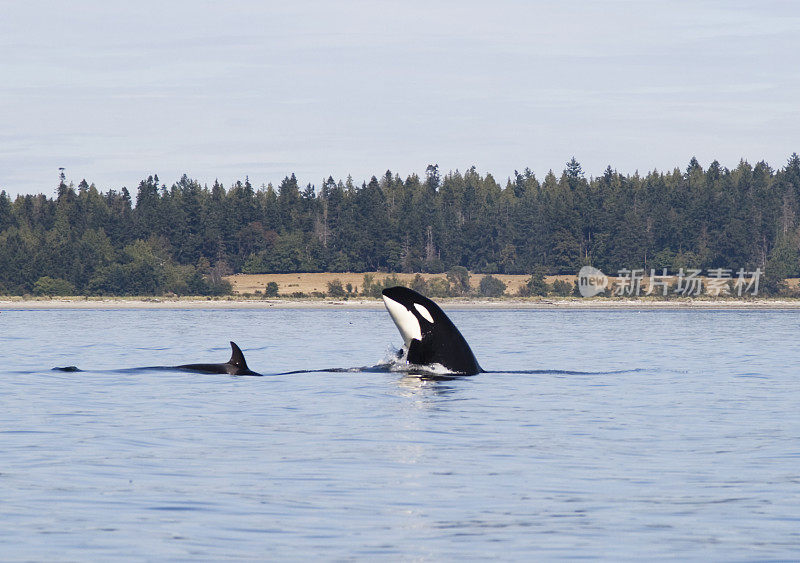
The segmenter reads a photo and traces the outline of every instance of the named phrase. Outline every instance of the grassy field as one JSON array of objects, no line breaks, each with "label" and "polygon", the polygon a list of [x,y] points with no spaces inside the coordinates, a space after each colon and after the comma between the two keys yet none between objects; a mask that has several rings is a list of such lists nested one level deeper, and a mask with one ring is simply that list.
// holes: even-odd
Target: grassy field
[{"label": "grassy field", "polygon": [[[226,277],[233,285],[234,295],[216,296],[179,296],[172,294],[160,296],[37,296],[29,295],[0,297],[0,305],[6,309],[126,309],[149,308],[246,308],[259,307],[298,308],[320,306],[374,307],[380,304],[379,300],[361,295],[365,273],[295,273],[257,275],[239,274]],[[618,297],[609,292],[593,298],[547,296],[520,298],[518,289],[531,278],[526,275],[493,275],[508,285],[503,299],[485,299],[477,296],[477,291],[467,299],[457,298],[458,306],[499,308],[512,307],[562,307],[566,308],[645,307],[658,309],[704,307],[771,309],[800,309],[799,278],[792,278],[785,280],[792,292],[779,296],[753,295],[713,297],[704,292],[699,296],[681,296],[670,293],[670,298],[665,300],[660,295],[646,296],[646,281],[639,296]],[[352,287],[351,298],[331,299],[328,295],[328,283],[335,280]],[[416,274],[390,274],[372,271],[372,283],[381,285],[386,277],[396,276],[400,284],[410,285]],[[265,286],[274,281],[278,286],[278,298],[264,299]],[[544,279],[551,285],[557,280],[567,281],[572,286],[577,276],[548,276]],[[470,274],[471,287],[476,290],[484,274]],[[445,274],[420,274],[427,280],[434,278],[445,280]],[[612,277],[608,279],[612,285],[616,279]]]},{"label": "grassy field", "polygon": [[[266,283],[273,282],[278,283],[279,295],[284,296],[300,293],[310,296],[315,293],[328,294],[328,282],[339,280],[343,286],[351,284],[354,293],[361,294],[365,273],[294,273],[292,274],[237,274],[225,278],[232,283],[234,295],[264,293]],[[514,275],[494,274],[495,278],[502,280],[507,286],[505,296],[516,296],[520,287],[530,279],[530,275]],[[370,272],[374,282],[378,282],[387,277],[396,276],[404,285],[410,285],[416,274],[390,274],[379,272]],[[578,276],[572,275],[562,275],[558,276],[546,276],[545,281],[551,285],[557,279],[573,284]],[[470,274],[471,285],[476,291],[484,274]],[[790,278],[785,281],[790,288],[797,289],[800,281],[798,278]],[[434,278],[446,279],[446,274],[419,274],[427,280]],[[645,281],[642,286],[642,295],[649,282]],[[671,277],[671,283],[676,280]],[[615,278],[611,277],[612,284]]]},{"label": "grassy field", "polygon": [[[354,292],[361,292],[364,280],[364,273],[296,273],[292,274],[237,274],[225,278],[232,283],[235,294],[254,294],[257,290],[263,293],[267,283],[274,282],[278,284],[280,294],[285,295],[300,292],[310,295],[315,292],[327,293],[328,289],[327,283],[336,280],[341,281],[344,286],[349,283],[354,288]],[[500,279],[507,285],[506,295],[516,295],[519,288],[527,282],[529,275],[511,275],[495,274],[494,277]],[[410,284],[416,274],[390,274],[378,272],[370,272],[374,282],[378,281],[390,276],[394,275],[406,284]],[[571,285],[577,276],[546,276],[546,282],[551,283],[557,279],[567,280]],[[471,274],[470,278],[471,286],[477,290],[479,284],[484,274]],[[445,274],[419,274],[427,280],[434,278],[447,279]]]}]

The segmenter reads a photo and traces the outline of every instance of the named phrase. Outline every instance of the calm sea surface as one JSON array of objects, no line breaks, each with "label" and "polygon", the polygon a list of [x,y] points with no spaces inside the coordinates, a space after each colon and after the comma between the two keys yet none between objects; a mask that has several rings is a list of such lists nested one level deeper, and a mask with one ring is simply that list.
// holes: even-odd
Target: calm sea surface
[{"label": "calm sea surface", "polygon": [[[449,311],[488,374],[437,383],[393,372],[313,373],[242,378],[166,371],[125,371],[121,368],[228,360],[230,339],[242,346],[251,369],[267,375],[292,370],[371,366],[385,360],[401,338],[384,310],[276,310],[1,311],[0,326],[0,560],[228,559],[501,560],[598,558],[605,559],[759,560],[800,558],[800,313],[779,311]],[[84,373],[54,372],[50,368],[76,364]]]}]

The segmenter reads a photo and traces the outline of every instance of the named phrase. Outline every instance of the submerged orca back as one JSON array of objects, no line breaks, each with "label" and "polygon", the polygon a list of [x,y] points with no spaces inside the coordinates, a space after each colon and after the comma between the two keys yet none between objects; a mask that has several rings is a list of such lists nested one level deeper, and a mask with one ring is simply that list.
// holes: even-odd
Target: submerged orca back
[{"label": "submerged orca back", "polygon": [[232,375],[261,375],[249,369],[243,354],[241,350],[235,342],[230,341],[232,351],[230,359],[228,362],[221,364],[188,364],[176,366],[179,369],[204,373],[226,373]]}]

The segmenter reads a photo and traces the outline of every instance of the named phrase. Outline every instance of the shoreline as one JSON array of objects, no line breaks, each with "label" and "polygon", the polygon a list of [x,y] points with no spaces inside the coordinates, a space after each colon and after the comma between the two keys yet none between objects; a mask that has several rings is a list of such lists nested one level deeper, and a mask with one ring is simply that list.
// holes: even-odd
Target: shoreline
[{"label": "shoreline", "polygon": [[[0,297],[0,310],[71,310],[184,309],[327,309],[383,310],[384,306],[382,300],[365,298],[343,300],[314,298],[300,299],[282,298],[270,299],[223,298],[212,299],[196,298],[106,298],[92,297],[38,298]],[[559,299],[537,298],[520,299],[442,298],[435,301],[444,309],[453,310],[516,310],[633,310],[637,309],[656,310],[800,310],[800,299],[683,299],[663,300],[592,298],[563,298]]]}]

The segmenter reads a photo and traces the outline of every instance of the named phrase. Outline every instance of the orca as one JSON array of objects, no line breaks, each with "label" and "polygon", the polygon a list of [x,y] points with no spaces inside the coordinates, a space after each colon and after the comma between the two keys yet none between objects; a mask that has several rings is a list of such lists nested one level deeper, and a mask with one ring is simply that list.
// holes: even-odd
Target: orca
[{"label": "orca", "polygon": [[382,290],[383,300],[388,312],[402,335],[407,352],[407,360],[408,364],[428,366],[438,363],[449,371],[465,375],[473,375],[483,372],[467,342],[452,322],[436,303],[415,291],[405,287],[399,286]]},{"label": "orca", "polygon": [[231,358],[228,362],[220,364],[188,364],[175,366],[175,369],[203,373],[207,373],[237,375],[260,376],[261,374],[254,372],[248,368],[243,354],[240,348],[232,341],[230,343],[232,350]]}]

